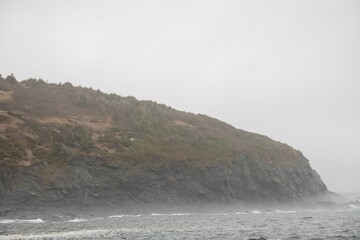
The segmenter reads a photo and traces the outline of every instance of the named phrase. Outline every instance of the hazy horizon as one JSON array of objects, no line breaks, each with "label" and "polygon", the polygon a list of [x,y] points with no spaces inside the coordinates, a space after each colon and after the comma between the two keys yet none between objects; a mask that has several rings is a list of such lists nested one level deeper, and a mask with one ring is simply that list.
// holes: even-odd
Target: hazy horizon
[{"label": "hazy horizon", "polygon": [[360,192],[360,154],[359,150],[360,138],[360,1],[180,1],[38,1],[0,0],[0,73],[5,77],[13,72],[18,81],[34,77],[56,83],[69,81],[74,84],[124,96],[132,95],[141,100],[153,100],[183,111],[205,114],[226,122],[237,128],[265,135],[277,141],[283,142],[303,152],[330,190],[341,193]]}]

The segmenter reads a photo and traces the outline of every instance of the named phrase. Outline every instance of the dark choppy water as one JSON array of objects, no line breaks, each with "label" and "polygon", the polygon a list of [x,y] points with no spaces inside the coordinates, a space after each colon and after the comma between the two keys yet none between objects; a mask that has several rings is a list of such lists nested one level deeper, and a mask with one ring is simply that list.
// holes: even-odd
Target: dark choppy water
[{"label": "dark choppy water", "polygon": [[347,209],[335,210],[325,210],[321,209],[303,210],[252,210],[241,212],[231,212],[207,214],[203,213],[187,213],[130,215],[116,215],[103,218],[81,219],[76,218],[62,221],[54,221],[38,219],[25,220],[13,219],[0,219],[0,239],[360,239],[360,207],[351,205]]}]

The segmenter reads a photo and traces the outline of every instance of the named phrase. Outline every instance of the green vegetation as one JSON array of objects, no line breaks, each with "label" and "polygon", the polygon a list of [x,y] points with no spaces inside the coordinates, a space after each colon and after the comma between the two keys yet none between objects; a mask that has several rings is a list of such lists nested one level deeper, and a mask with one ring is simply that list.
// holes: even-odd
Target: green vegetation
[{"label": "green vegetation", "polygon": [[[0,90],[9,95],[8,99],[0,102],[0,121],[2,125],[0,144],[0,164],[16,164],[11,158],[23,159],[27,158],[34,162],[48,161],[52,159],[59,161],[64,161],[70,156],[86,156],[90,155],[99,156],[112,164],[125,160],[145,160],[150,158],[167,159],[163,161],[177,161],[193,159],[195,164],[205,165],[214,161],[232,162],[236,153],[240,152],[260,156],[270,162],[289,156],[293,157],[293,149],[285,145],[271,140],[267,137],[238,130],[227,124],[207,116],[177,111],[165,105],[150,101],[139,101],[133,97],[123,97],[113,94],[106,94],[90,88],[74,87],[71,83],[57,84],[50,84],[41,79],[30,79],[19,82],[11,75],[5,78],[0,77]],[[33,156],[29,156],[28,151],[33,152]]]},{"label": "green vegetation", "polygon": [[6,81],[12,84],[17,84],[18,83],[14,75],[12,74],[8,76],[5,78],[5,82]]},{"label": "green vegetation", "polygon": [[53,144],[52,147],[50,154],[47,156],[50,160],[53,159],[66,159],[72,155],[61,143],[56,142],[56,143]]},{"label": "green vegetation", "polygon": [[83,126],[79,125],[73,125],[65,124],[67,125],[62,125],[59,129],[62,134],[65,138],[64,139],[64,144],[68,146],[78,148],[83,151],[88,152],[92,150],[95,146],[91,139],[91,131]]}]

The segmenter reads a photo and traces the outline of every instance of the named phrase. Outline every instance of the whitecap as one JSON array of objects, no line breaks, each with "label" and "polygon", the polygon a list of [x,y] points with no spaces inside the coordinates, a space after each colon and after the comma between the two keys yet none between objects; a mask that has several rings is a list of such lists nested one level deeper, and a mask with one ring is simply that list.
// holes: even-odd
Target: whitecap
[{"label": "whitecap", "polygon": [[242,215],[249,214],[247,212],[235,212],[236,215]]},{"label": "whitecap", "polygon": [[18,220],[18,222],[25,223],[44,223],[44,221],[42,219],[38,218],[36,219],[22,219]]},{"label": "whitecap", "polygon": [[298,213],[296,211],[290,210],[283,210],[275,209],[275,213],[282,213],[287,214]]},{"label": "whitecap", "polygon": [[173,213],[169,215],[173,216],[183,216],[194,215],[194,213]]},{"label": "whitecap", "polygon": [[85,222],[89,220],[76,218],[68,221],[65,222],[75,223],[76,222]]},{"label": "whitecap", "polygon": [[194,213],[169,213],[165,214],[161,213],[153,213],[149,216],[181,216],[194,215]]},{"label": "whitecap", "polygon": [[251,213],[256,214],[261,214],[261,211],[257,210],[253,210],[252,212],[251,210]]},{"label": "whitecap", "polygon": [[110,215],[112,216],[108,216],[108,218],[121,218],[125,216],[123,215]]},{"label": "whitecap", "polygon": [[17,221],[17,219],[13,220],[15,219],[1,219],[0,222],[0,224],[6,224],[13,223]]},{"label": "whitecap", "polygon": [[349,207],[353,209],[360,209],[360,206],[355,206],[357,205],[350,204]]},{"label": "whitecap", "polygon": [[166,214],[157,213],[153,213],[149,216],[165,216]]},{"label": "whitecap", "polygon": [[17,222],[20,223],[44,223],[44,220],[43,220],[39,218],[35,219],[4,219],[0,220],[0,224],[4,224],[17,223]]},{"label": "whitecap", "polygon": [[112,216],[108,216],[108,218],[115,218],[130,217],[140,217],[143,215],[110,215]]}]

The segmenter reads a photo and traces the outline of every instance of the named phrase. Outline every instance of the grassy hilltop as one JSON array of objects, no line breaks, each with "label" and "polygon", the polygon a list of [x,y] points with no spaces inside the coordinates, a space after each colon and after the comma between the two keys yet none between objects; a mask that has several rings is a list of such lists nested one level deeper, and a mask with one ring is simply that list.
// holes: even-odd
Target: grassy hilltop
[{"label": "grassy hilltop", "polygon": [[[33,79],[17,82],[13,75],[0,80],[0,109],[1,133],[0,144],[1,164],[16,166],[38,164],[44,161],[58,163],[70,155],[74,154],[100,156],[110,164],[116,164],[121,161],[136,161],[153,157],[158,157],[167,161],[192,161],[196,164],[207,164],[213,161],[227,162],[233,160],[235,152],[245,152],[251,154],[256,154],[270,161],[276,161],[286,157],[296,160],[295,154],[299,154],[286,145],[271,140],[267,137],[239,130],[225,123],[205,115],[188,113],[175,110],[165,105],[150,101],[139,101],[132,97],[123,97],[113,94],[106,94],[90,88],[74,87],[71,83],[59,84],[49,84],[40,79]],[[272,154],[268,156],[268,149]]]}]

